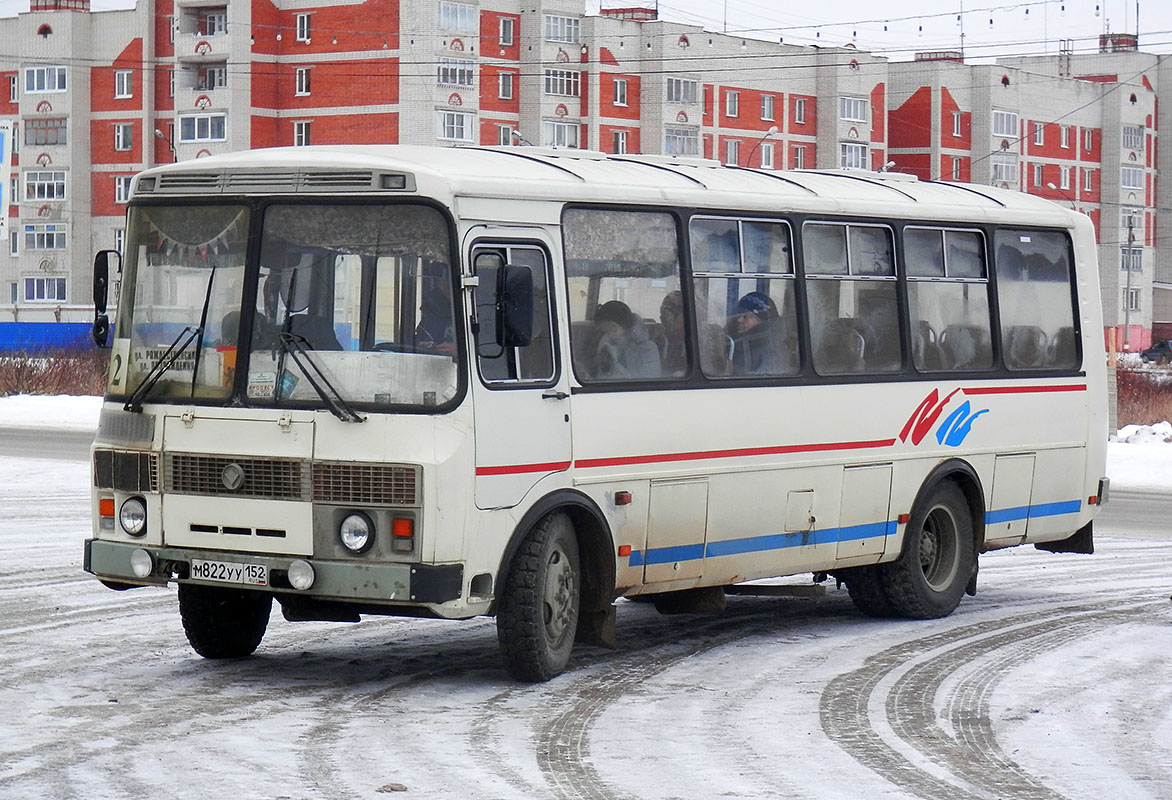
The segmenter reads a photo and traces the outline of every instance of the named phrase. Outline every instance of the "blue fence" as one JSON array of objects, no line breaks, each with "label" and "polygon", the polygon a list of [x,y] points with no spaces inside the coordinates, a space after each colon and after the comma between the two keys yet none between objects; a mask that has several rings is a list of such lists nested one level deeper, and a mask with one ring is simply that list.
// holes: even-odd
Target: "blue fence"
[{"label": "blue fence", "polygon": [[0,323],[0,352],[28,351],[32,352],[57,349],[89,349],[95,347],[91,339],[92,324],[86,323],[23,322]]}]

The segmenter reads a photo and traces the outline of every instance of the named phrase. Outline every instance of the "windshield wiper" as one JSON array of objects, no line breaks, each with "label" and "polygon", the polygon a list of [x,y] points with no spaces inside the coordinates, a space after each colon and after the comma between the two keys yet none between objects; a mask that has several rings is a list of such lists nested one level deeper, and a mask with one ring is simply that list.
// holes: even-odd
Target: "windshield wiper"
[{"label": "windshield wiper", "polygon": [[[281,350],[292,358],[312,387],[318,394],[331,412],[343,422],[364,422],[366,418],[354,411],[311,356],[309,350],[306,346],[307,341],[305,337],[283,330],[278,336],[278,342]],[[276,381],[275,390],[280,392],[282,366]]]},{"label": "windshield wiper", "polygon": [[142,400],[187,349],[193,341],[202,336],[203,330],[201,326],[192,327],[186,326],[163,354],[154,364],[143,379],[133,391],[124,405],[124,410],[134,412],[142,412]]}]

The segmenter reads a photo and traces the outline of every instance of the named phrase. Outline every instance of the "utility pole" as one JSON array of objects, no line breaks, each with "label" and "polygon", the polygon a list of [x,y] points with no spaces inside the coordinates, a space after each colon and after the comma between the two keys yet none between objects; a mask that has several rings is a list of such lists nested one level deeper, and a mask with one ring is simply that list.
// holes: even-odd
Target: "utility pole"
[{"label": "utility pole", "polygon": [[1130,329],[1132,278],[1133,267],[1132,263],[1134,238],[1133,226],[1134,222],[1134,213],[1128,213],[1128,248],[1126,260],[1127,274],[1126,287],[1124,300],[1125,312],[1125,325],[1123,347],[1124,351],[1130,352]]}]

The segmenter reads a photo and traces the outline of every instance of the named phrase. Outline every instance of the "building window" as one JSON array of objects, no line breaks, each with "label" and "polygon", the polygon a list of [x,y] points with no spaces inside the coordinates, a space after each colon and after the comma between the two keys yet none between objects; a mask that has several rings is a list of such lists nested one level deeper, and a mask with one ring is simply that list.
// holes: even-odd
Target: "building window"
[{"label": "building window", "polygon": [[1060,146],[1063,148],[1069,149],[1070,145],[1070,126],[1060,126]]},{"label": "building window", "polygon": [[1060,188],[1065,190],[1070,188],[1071,182],[1071,168],[1066,166],[1060,167]]},{"label": "building window", "polygon": [[1093,144],[1094,138],[1092,129],[1084,129],[1083,132],[1084,149],[1090,152],[1093,148]]},{"label": "building window", "polygon": [[698,130],[673,128],[665,128],[665,142],[664,153],[670,155],[679,155],[694,156],[699,154],[699,134]]},{"label": "building window", "polygon": [[693,105],[697,102],[698,90],[698,83],[694,80],[681,79],[668,77],[667,82],[667,102],[676,104]]},{"label": "building window", "polygon": [[498,140],[497,144],[501,146],[511,146],[513,143],[513,137],[514,127],[510,125],[504,125],[498,124],[496,127],[498,135]]},{"label": "building window", "polygon": [[576,71],[547,69],[544,73],[545,77],[544,90],[546,95],[578,97],[580,93],[580,73]]},{"label": "building window", "polygon": [[444,110],[437,112],[437,137],[443,140],[471,142],[474,128],[474,116],[469,113]]},{"label": "building window", "polygon": [[862,98],[840,97],[840,118],[846,121],[867,122],[867,101]]},{"label": "building window", "polygon": [[66,298],[66,277],[54,277],[40,278],[24,278],[26,301],[51,301],[64,302]]},{"label": "building window", "polygon": [[308,13],[300,13],[296,15],[296,40],[299,42],[305,42],[307,43],[311,41],[311,15]]},{"label": "building window", "polygon": [[625,79],[614,79],[614,106],[628,106],[628,81]]},{"label": "building window", "polygon": [[440,28],[471,32],[478,30],[478,16],[476,7],[465,3],[451,2],[441,2],[439,10]]},{"label": "building window", "polygon": [[51,145],[63,145],[67,143],[67,119],[29,119],[25,121],[24,130],[24,141],[26,145],[46,146]]},{"label": "building window", "polygon": [[113,231],[113,249],[121,255],[124,253],[125,232],[125,228],[115,228]]},{"label": "building window", "polygon": [[1033,184],[1035,187],[1039,187],[1043,185],[1043,168],[1042,164],[1033,164]]},{"label": "building window", "polygon": [[15,104],[18,100],[18,78],[14,75],[9,77],[9,101]]},{"label": "building window", "polygon": [[612,133],[612,153],[617,154],[626,154],[628,151],[628,131],[624,130],[614,130]]},{"label": "building window", "polygon": [[728,139],[726,142],[726,155],[725,164],[735,166],[739,164],[739,157],[740,141],[735,139]]},{"label": "building window", "polygon": [[1143,169],[1138,167],[1125,167],[1121,167],[1121,184],[1122,188],[1131,189],[1144,189],[1144,178]]},{"label": "building window", "polygon": [[1033,143],[1038,146],[1044,145],[1044,124],[1036,122],[1033,125]]},{"label": "building window", "polygon": [[226,114],[209,114],[207,115],[193,115],[180,117],[180,142],[188,142],[224,141],[226,137]]},{"label": "building window", "polygon": [[796,99],[794,102],[794,117],[793,122],[796,124],[805,124],[805,111],[806,103],[805,99]]},{"label": "building window", "polygon": [[1083,192],[1089,192],[1093,191],[1093,177],[1092,179],[1093,170],[1087,169],[1083,169],[1083,175],[1084,179],[1083,186]]},{"label": "building window", "polygon": [[25,94],[31,94],[57,92],[64,92],[67,88],[67,75],[66,68],[62,66],[27,68],[25,72]]},{"label": "building window", "polygon": [[115,72],[115,88],[114,97],[117,99],[123,99],[132,97],[132,92],[133,72],[129,70],[119,70]]},{"label": "building window", "polygon": [[295,121],[293,124],[293,146],[309,146],[311,143],[311,121]]},{"label": "building window", "polygon": [[993,135],[1005,137],[1018,137],[1018,114],[1013,112],[994,110],[992,115],[993,117]]},{"label": "building window", "polygon": [[761,157],[761,168],[766,169],[772,169],[774,165],[774,152],[772,143],[764,143],[759,146]]},{"label": "building window", "polygon": [[114,149],[117,151],[128,151],[132,149],[133,141],[133,127],[131,123],[114,123]]},{"label": "building window", "polygon": [[1137,151],[1142,151],[1144,147],[1144,128],[1140,126],[1124,126],[1122,130],[1122,148]]},{"label": "building window", "polygon": [[202,14],[202,18],[200,24],[200,33],[205,36],[213,36],[227,34],[227,16],[226,9],[217,9]]},{"label": "building window", "polygon": [[498,97],[501,99],[512,99],[514,95],[514,74],[509,71],[501,71],[498,75]]},{"label": "building window", "polygon": [[793,149],[793,156],[792,169],[805,169],[805,156],[806,146],[795,146]]},{"label": "building window", "polygon": [[[18,244],[19,240],[19,236],[18,232],[14,227],[9,234],[9,248],[10,256],[19,256],[19,248]],[[14,293],[13,301],[15,302],[15,291]]]},{"label": "building window", "polygon": [[775,99],[773,95],[763,95],[761,98],[761,119],[764,121],[774,121],[774,113]]},{"label": "building window", "polygon": [[300,67],[295,69],[295,94],[299,96],[310,95],[310,67]]},{"label": "building window", "polygon": [[575,43],[580,42],[580,18],[551,15],[546,15],[544,19],[545,31],[545,39],[552,42]]},{"label": "building window", "polygon": [[1125,231],[1130,228],[1132,235],[1136,235],[1138,231],[1142,231],[1143,219],[1143,209],[1135,207],[1129,207],[1125,206],[1121,208],[1121,216],[1120,225]]},{"label": "building window", "polygon": [[1019,181],[1017,160],[1015,156],[1009,154],[995,153],[992,157],[992,179],[994,183],[1016,186]]},{"label": "building window", "polygon": [[175,40],[176,30],[178,26],[174,15],[169,15],[165,18],[167,19],[168,27],[169,42],[173,44]]},{"label": "building window", "polygon": [[176,74],[174,69],[168,69],[168,75],[169,97],[175,97]]},{"label": "building window", "polygon": [[725,113],[726,117],[737,117],[739,113],[739,92],[731,91],[727,91],[725,96],[726,100],[726,106]]},{"label": "building window", "polygon": [[1125,289],[1126,298],[1125,296],[1126,309],[1130,311],[1140,311],[1140,289]]},{"label": "building window", "polygon": [[1142,247],[1121,247],[1121,270],[1128,271],[1138,272],[1142,271]]},{"label": "building window", "polygon": [[124,204],[129,201],[132,176],[117,176],[114,178],[115,184],[115,202],[119,204]]},{"label": "building window", "polygon": [[952,158],[952,180],[957,182],[961,181],[961,173],[963,160],[960,158]]},{"label": "building window", "polygon": [[868,169],[868,148],[866,144],[852,143],[840,143],[840,167],[846,169]]},{"label": "building window", "polygon": [[578,148],[579,125],[575,123],[547,121],[543,123],[543,142],[544,146],[571,148]]},{"label": "building window", "polygon": [[962,121],[960,112],[955,111],[951,112],[952,124],[952,137],[960,137],[962,134],[962,129],[961,127]]},{"label": "building window", "polygon": [[66,225],[59,223],[48,223],[44,224],[32,224],[24,226],[24,250],[64,250],[67,246],[67,240]]},{"label": "building window", "polygon": [[[197,73],[197,83],[196,87],[198,91],[209,91],[226,86],[226,75],[227,73],[226,64],[221,64],[212,66],[200,67]],[[308,74],[305,79],[308,81]],[[305,92],[308,93],[308,87]]]},{"label": "building window", "polygon": [[470,87],[474,86],[474,70],[475,62],[468,60],[441,58],[437,67],[437,80],[439,84],[451,86]]},{"label": "building window", "polygon": [[515,20],[511,17],[502,17],[499,19],[498,38],[498,44],[502,46],[510,46],[514,43],[515,29]]},{"label": "building window", "polygon": [[32,171],[24,173],[25,187],[24,200],[29,201],[64,200],[66,196],[66,173],[62,171]]}]

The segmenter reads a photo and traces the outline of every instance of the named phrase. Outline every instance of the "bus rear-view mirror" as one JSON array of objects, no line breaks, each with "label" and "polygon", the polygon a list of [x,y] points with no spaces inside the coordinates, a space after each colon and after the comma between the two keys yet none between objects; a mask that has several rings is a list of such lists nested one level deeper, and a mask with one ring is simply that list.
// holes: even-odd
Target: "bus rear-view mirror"
[{"label": "bus rear-view mirror", "polygon": [[107,347],[110,329],[109,319],[106,313],[108,301],[109,279],[111,272],[111,264],[113,260],[115,270],[120,269],[120,254],[114,250],[102,250],[96,254],[94,263],[93,282],[93,296],[95,312],[92,334],[94,342],[100,347]]}]

